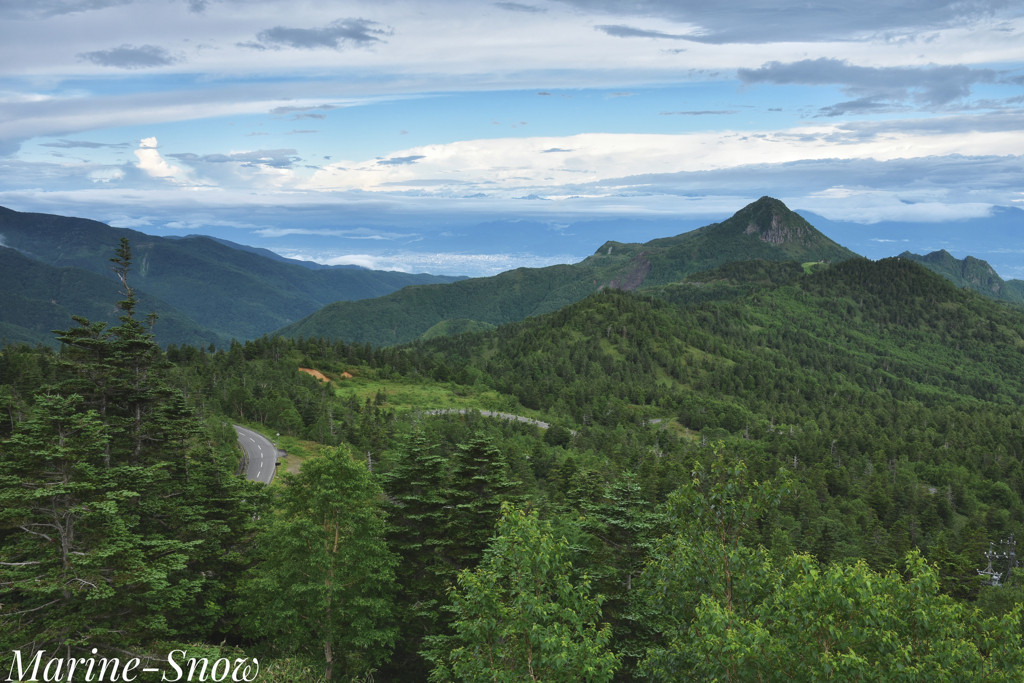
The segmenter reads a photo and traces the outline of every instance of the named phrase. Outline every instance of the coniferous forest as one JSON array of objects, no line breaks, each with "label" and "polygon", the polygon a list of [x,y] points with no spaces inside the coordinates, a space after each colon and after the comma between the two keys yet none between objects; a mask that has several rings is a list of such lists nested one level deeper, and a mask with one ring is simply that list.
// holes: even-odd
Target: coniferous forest
[{"label": "coniferous forest", "polygon": [[[605,288],[559,310],[498,327],[384,347],[329,338],[268,336],[224,347],[156,344],[162,322],[142,309],[132,290],[132,250],[125,239],[112,259],[123,293],[117,326],[78,318],[57,336],[61,347],[4,344],[0,359],[0,653],[85,658],[91,651],[168,670],[168,658],[259,659],[261,681],[1024,681],[1024,575],[1007,556],[1024,528],[1024,311],[952,284],[910,259],[809,264],[745,260],[634,291]],[[285,451],[271,486],[245,480],[234,424],[259,431]]]}]

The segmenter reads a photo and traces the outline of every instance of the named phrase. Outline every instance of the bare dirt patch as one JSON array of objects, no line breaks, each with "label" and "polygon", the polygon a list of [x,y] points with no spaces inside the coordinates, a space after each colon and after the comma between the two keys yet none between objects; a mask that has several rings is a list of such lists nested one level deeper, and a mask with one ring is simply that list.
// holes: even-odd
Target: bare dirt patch
[{"label": "bare dirt patch", "polygon": [[315,377],[321,381],[329,382],[331,380],[318,370],[300,367],[299,370]]}]

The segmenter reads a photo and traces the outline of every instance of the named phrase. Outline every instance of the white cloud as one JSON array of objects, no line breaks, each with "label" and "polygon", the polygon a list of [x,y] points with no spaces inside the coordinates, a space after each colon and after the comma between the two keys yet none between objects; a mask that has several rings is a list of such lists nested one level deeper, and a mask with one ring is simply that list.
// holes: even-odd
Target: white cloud
[{"label": "white cloud", "polygon": [[493,254],[470,254],[439,252],[410,252],[406,251],[389,254],[338,254],[320,250],[275,248],[276,252],[288,258],[317,262],[326,265],[357,265],[376,270],[393,270],[413,273],[428,272],[438,274],[479,276],[489,276],[515,268],[526,267],[536,268],[565,263],[574,263],[582,260],[583,256],[570,254],[542,255],[527,253]]},{"label": "white cloud", "polygon": [[124,178],[124,173],[121,169],[113,168],[105,168],[92,171],[88,174],[89,179],[97,183],[106,183]]},{"label": "white cloud", "polygon": [[[636,175],[704,171],[756,164],[774,164],[813,159],[873,159],[881,161],[931,156],[1024,154],[1024,136],[1020,135],[1021,121],[1005,130],[902,130],[895,121],[890,126],[880,125],[868,133],[846,124],[808,126],[766,133],[749,131],[703,132],[679,134],[586,134],[564,137],[479,139],[391,151],[389,158],[416,158],[416,163],[384,165],[378,160],[343,160],[316,171],[305,188],[319,190],[356,189],[367,191],[420,190],[442,195],[446,192],[463,195],[473,190],[504,197],[522,196],[525,188],[537,188],[548,198],[577,194],[581,183]],[[616,193],[615,187],[605,186],[601,193]],[[560,154],[544,153],[552,149],[567,150]],[[558,188],[562,186],[573,186],[567,193]]]},{"label": "white cloud", "polygon": [[908,204],[901,201],[897,192],[855,192],[848,194],[837,194],[827,195],[823,193],[802,197],[799,202],[799,208],[808,210],[830,219],[866,224],[870,224],[882,221],[898,221],[920,223],[943,222],[986,217],[991,214],[992,205],[987,203],[931,201]]},{"label": "white cloud", "polygon": [[194,231],[212,227],[225,227],[243,229],[250,229],[260,227],[253,224],[238,221],[218,219],[207,217],[194,217],[188,220],[180,220],[164,223],[161,227],[167,229],[189,231]]},{"label": "white cloud", "polygon": [[265,228],[253,231],[260,236],[267,238],[274,238],[292,235],[311,235],[331,237],[344,237],[350,239],[391,240],[416,237],[419,233],[398,233],[365,228],[343,229],[290,228]]},{"label": "white cloud", "polygon": [[161,178],[178,183],[186,182],[187,172],[182,168],[169,164],[161,155],[157,149],[158,145],[157,138],[151,137],[140,140],[139,148],[134,151],[135,156],[139,159],[138,167],[154,178]]},{"label": "white cloud", "polygon": [[135,218],[127,216],[121,215],[106,221],[109,226],[121,228],[134,228],[147,227],[153,225],[152,220],[145,217],[141,217]]}]

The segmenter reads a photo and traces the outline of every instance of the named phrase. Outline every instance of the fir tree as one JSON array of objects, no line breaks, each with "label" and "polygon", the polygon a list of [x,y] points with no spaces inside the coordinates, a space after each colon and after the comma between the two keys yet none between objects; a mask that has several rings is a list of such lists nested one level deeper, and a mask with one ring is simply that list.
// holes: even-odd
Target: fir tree
[{"label": "fir tree", "polygon": [[[112,328],[77,317],[78,327],[58,334],[63,344],[58,379],[48,400],[39,396],[36,419],[25,424],[0,451],[0,461],[9,466],[10,509],[3,519],[0,554],[19,573],[9,584],[21,591],[14,602],[33,610],[33,586],[18,578],[30,567],[46,568],[51,560],[31,556],[30,548],[46,556],[36,532],[50,524],[57,536],[72,538],[77,545],[63,571],[84,571],[63,603],[82,605],[68,610],[88,617],[88,628],[72,625],[55,610],[38,608],[47,617],[23,619],[22,637],[33,646],[145,648],[157,640],[196,639],[228,627],[220,621],[232,582],[246,561],[243,554],[261,498],[252,485],[236,478],[204,441],[201,428],[183,397],[166,386],[167,364],[151,333],[156,316],[147,317],[148,329],[134,318],[137,299],[127,280],[132,258],[127,240],[121,240],[112,268],[124,287],[126,298],[118,303],[121,324]],[[67,451],[67,435],[82,440],[80,456]],[[26,491],[53,500],[47,507],[29,503]],[[5,600],[4,615],[13,602]]]},{"label": "fir tree", "polygon": [[448,487],[450,491],[450,515],[448,523],[448,533],[451,540],[446,559],[456,569],[472,568],[478,563],[493,533],[494,526],[500,515],[502,502],[517,503],[519,483],[511,479],[504,455],[491,439],[479,433],[466,443],[459,445],[451,469],[451,475]]},{"label": "fir tree", "polygon": [[442,607],[447,604],[445,593],[448,587],[453,585],[456,571],[447,560],[451,541],[446,532],[448,519],[447,460],[437,452],[439,447],[430,444],[422,434],[414,434],[400,453],[396,465],[384,478],[384,487],[388,494],[390,517],[388,537],[389,545],[401,558],[396,574],[400,588],[398,595],[398,608],[400,612],[400,639],[396,646],[395,655],[388,668],[405,680],[416,679],[415,671],[426,672],[427,665],[418,654],[423,647],[423,638],[440,632],[444,629]]}]

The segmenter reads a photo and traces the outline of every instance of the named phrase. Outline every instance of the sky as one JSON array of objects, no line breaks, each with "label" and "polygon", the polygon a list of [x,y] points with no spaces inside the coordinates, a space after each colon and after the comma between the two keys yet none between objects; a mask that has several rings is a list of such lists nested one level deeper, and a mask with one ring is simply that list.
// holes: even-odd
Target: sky
[{"label": "sky", "polygon": [[850,247],[871,258],[934,247],[988,259],[1004,277],[1024,277],[1024,4],[1018,0],[702,1],[695,0],[425,1],[315,2],[260,0],[0,0],[0,207],[91,218],[156,235],[209,234],[308,260],[412,271],[483,275],[514,267],[577,261],[608,240],[645,241],[722,220],[762,195],[774,196],[841,232]]}]

